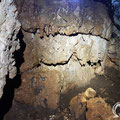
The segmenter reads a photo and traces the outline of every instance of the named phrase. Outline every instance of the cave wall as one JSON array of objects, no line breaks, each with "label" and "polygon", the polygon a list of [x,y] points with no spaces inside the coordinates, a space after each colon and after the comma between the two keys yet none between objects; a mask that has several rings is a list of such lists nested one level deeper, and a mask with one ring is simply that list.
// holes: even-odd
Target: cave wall
[{"label": "cave wall", "polygon": [[108,14],[107,8],[102,3],[86,0],[74,0],[76,1],[69,0],[59,1],[55,0],[51,1],[47,0],[43,1],[44,0],[38,1],[38,0],[27,2],[27,0],[21,0],[23,1],[15,0],[19,13],[19,20],[22,25],[22,32],[24,36],[23,40],[26,44],[26,48],[24,52],[24,60],[25,60],[20,69],[21,72],[22,84],[20,88],[16,90],[15,96],[15,100],[35,106],[43,106],[44,108],[48,107],[52,109],[56,109],[59,105],[60,99],[60,95],[65,93],[71,89],[75,89],[85,85],[89,84],[90,80],[95,77],[96,74],[100,75],[104,73],[104,68],[106,59],[108,42],[110,39],[112,32],[112,23],[110,18]]},{"label": "cave wall", "polygon": [[109,62],[106,64],[106,65],[110,67],[114,67],[116,69],[120,71],[120,1],[118,0],[112,0],[113,12],[113,17],[112,15],[113,19],[113,30],[111,38],[109,42],[108,43],[107,55],[109,57],[107,58]]},{"label": "cave wall", "polygon": [[6,78],[11,78],[11,79],[15,77],[16,73],[16,71],[14,55],[15,50],[18,50],[20,48],[19,44],[19,40],[16,39],[16,36],[20,28],[20,24],[16,18],[17,17],[17,13],[15,5],[13,4],[13,0],[1,0],[0,3],[0,97],[1,97],[3,93],[3,89],[6,82]]}]

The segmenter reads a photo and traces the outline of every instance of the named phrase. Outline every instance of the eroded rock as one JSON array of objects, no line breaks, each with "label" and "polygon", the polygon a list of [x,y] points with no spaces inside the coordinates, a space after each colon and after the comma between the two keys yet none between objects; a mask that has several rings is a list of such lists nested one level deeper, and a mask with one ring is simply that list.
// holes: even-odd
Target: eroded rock
[{"label": "eroded rock", "polygon": [[17,13],[15,5],[13,4],[13,0],[1,0],[0,3],[0,97],[1,97],[3,93],[3,89],[6,82],[6,77],[8,74],[8,78],[14,78],[16,74],[16,69],[15,65],[14,52],[20,48],[19,44],[19,40],[16,39],[16,36],[20,28],[20,24],[16,18],[17,17]]},{"label": "eroded rock", "polygon": [[[50,34],[54,35],[59,33],[60,34],[70,35],[72,34],[81,33],[97,35],[107,39],[110,39],[112,27],[111,20],[110,20],[106,9],[104,5],[103,4],[92,1],[86,0],[78,0],[74,1],[70,0],[67,1],[67,0],[60,1],[56,0],[48,1],[50,0],[42,1],[44,0],[40,1],[36,0],[35,1],[31,0],[30,2],[25,1],[27,0],[22,0],[20,3],[19,0],[15,0],[18,7],[19,13],[19,18],[22,24],[22,27],[25,31],[32,32],[36,31],[36,28],[40,30],[40,36],[43,37],[45,32],[46,35],[50,35]],[[102,9],[97,9],[100,8]]]},{"label": "eroded rock", "polygon": [[97,98],[93,98],[87,101],[87,106],[88,112],[87,110],[86,116],[87,120],[119,120],[119,118],[114,118],[114,115],[113,115],[111,106],[106,103],[104,99],[100,97],[95,97]]},{"label": "eroded rock", "polygon": [[114,15],[114,20],[115,24],[113,28],[113,33],[112,37],[108,43],[108,53],[107,51],[109,59],[114,65],[112,66],[116,66],[116,67],[120,72],[120,29],[118,29],[119,27],[117,29],[117,26],[120,26],[120,23],[117,17]]},{"label": "eroded rock", "polygon": [[71,112],[75,117],[77,119],[85,120],[86,119],[87,105],[87,100],[91,98],[94,98],[96,95],[96,91],[94,89],[90,88],[88,88],[84,93],[80,93],[76,96],[72,98],[69,105],[70,107],[69,108]]},{"label": "eroded rock", "polygon": [[[112,113],[112,109],[110,105],[107,104],[103,98],[99,97],[95,97],[96,95],[96,91],[91,88],[88,88],[85,92],[81,93],[80,93],[76,96],[72,98],[69,105],[71,106],[69,107],[71,112],[74,117],[75,115],[75,119],[86,120],[84,119],[89,120],[119,120],[119,118],[114,118],[114,114]],[[88,94],[89,92],[89,96]]]},{"label": "eroded rock", "polygon": [[[44,107],[49,107],[55,109],[59,106],[60,101],[60,95],[65,93],[71,89],[78,88],[89,84],[90,80],[95,77],[96,73],[100,75],[104,73],[104,63],[106,59],[107,45],[107,41],[110,38],[112,30],[112,24],[108,14],[105,6],[101,3],[87,0],[74,1],[70,0],[66,1],[66,0],[61,1],[53,0],[52,1],[46,0],[47,1],[30,0],[30,2],[23,0],[20,2],[16,0],[16,3],[18,7],[19,13],[19,19],[22,24],[22,28],[24,36],[24,40],[27,46],[24,53],[25,62],[22,64],[21,68],[23,84],[16,92],[16,100],[20,100],[33,105],[41,105]],[[39,77],[45,72],[45,78],[49,79],[41,83]],[[29,85],[33,84],[32,81],[36,78],[36,83],[34,87]],[[28,97],[20,97],[25,95],[23,94],[28,94]],[[36,88],[37,94],[33,93]],[[29,100],[30,97],[34,99]],[[55,102],[51,102],[52,99]],[[30,74],[31,78],[30,76],[26,74]],[[34,76],[38,76],[37,78]],[[37,69],[39,72],[38,74]]]}]

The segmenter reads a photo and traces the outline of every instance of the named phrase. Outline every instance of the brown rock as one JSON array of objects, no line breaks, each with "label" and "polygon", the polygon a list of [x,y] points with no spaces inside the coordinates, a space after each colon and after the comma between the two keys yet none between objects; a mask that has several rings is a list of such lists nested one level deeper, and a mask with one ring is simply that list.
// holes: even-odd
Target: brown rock
[{"label": "brown rock", "polygon": [[21,73],[22,72],[27,71],[37,66],[39,63],[36,52],[34,47],[33,40],[34,34],[28,33],[23,30],[22,29],[23,37],[24,35],[23,40],[25,45],[24,56],[23,55],[24,59],[24,62],[20,68]]},{"label": "brown rock", "polygon": [[20,102],[22,102],[30,105],[37,106],[41,106],[45,108],[56,109],[58,107],[59,97],[59,88],[58,84],[59,80],[59,73],[56,71],[49,71],[43,70],[41,73],[41,68],[35,68],[30,71],[24,72],[22,75],[22,84],[20,88],[16,90],[15,99],[16,100]]},{"label": "brown rock", "polygon": [[75,118],[78,119],[85,120],[86,118],[85,113],[86,115],[86,106],[87,108],[86,103],[86,99],[84,95],[85,94],[78,94],[78,96],[73,97],[71,101],[70,102],[69,106],[71,106],[69,108],[72,114],[72,116],[73,114]]},{"label": "brown rock", "polygon": [[87,101],[87,106],[88,112],[87,110],[86,116],[87,120],[114,120],[114,116],[112,112],[112,108],[104,101],[105,100],[100,97],[95,97],[97,98],[92,98]]},{"label": "brown rock", "polygon": [[88,88],[85,92],[84,94],[86,98],[94,98],[96,95],[96,91],[94,89],[90,88]]},{"label": "brown rock", "polygon": [[[98,35],[102,37],[103,38],[110,39],[111,34],[112,30],[112,26],[111,21],[107,13],[106,7],[103,4],[96,2],[88,0],[83,1],[76,1],[76,2],[64,0],[64,1],[51,0],[53,1],[46,0],[46,2],[44,1],[38,1],[30,0],[30,2],[27,2],[27,0],[25,0],[21,2],[18,1],[20,0],[15,0],[17,5],[19,9],[19,18],[22,24],[22,28],[25,30],[30,32],[35,31],[36,28],[40,28],[40,31],[41,37],[45,35],[41,33],[45,32],[46,35],[54,34],[53,35],[56,33],[69,35],[77,33],[83,33],[87,34]],[[52,32],[51,30],[50,32],[46,26],[56,26],[55,29],[52,27]]]},{"label": "brown rock", "polygon": [[[81,1],[75,2],[65,0],[61,1],[55,0],[50,1],[48,0],[30,0],[29,2],[26,0],[19,2],[16,0],[17,4],[20,8],[19,9],[19,20],[21,20],[24,37],[24,41],[26,44],[26,48],[24,52],[24,56],[25,62],[21,65],[22,79],[22,84],[20,88],[16,92],[16,100],[25,102],[35,106],[42,106],[46,108],[48,107],[54,109],[58,107],[60,93],[66,93],[69,89],[73,89],[75,87],[80,87],[89,84],[90,80],[95,77],[95,74],[99,74],[103,73],[104,69],[104,62],[106,58],[107,43],[106,39],[109,39],[111,35],[112,25],[105,6],[101,3],[88,0]],[[84,113],[86,104],[86,97],[89,98],[94,97],[96,93],[94,90],[88,89],[84,95],[80,95],[71,102],[71,106],[75,105],[82,109],[81,111],[77,108],[71,108],[71,111],[74,111],[74,109],[78,109],[77,111],[79,111],[76,115],[77,118]],[[79,102],[83,105],[78,105]],[[75,101],[78,101],[77,105]],[[42,79],[45,78],[45,80]]]}]

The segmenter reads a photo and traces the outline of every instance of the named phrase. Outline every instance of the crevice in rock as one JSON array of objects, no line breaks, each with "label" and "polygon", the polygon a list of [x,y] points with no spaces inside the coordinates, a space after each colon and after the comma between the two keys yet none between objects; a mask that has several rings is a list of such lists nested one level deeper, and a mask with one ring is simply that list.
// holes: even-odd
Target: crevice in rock
[{"label": "crevice in rock", "polygon": [[90,66],[94,66],[98,65],[101,66],[101,62],[103,61],[99,60],[97,61],[99,62],[95,62],[87,61],[87,64]]},{"label": "crevice in rock", "polygon": [[65,60],[62,64],[62,62],[60,63],[52,64],[54,63],[48,64],[50,63],[46,63],[41,60],[41,64],[43,64],[47,66],[55,66],[53,67],[64,65],[68,64],[73,55],[73,53],[66,62]]},{"label": "crevice in rock", "polygon": [[107,55],[110,61],[116,66],[118,66],[118,64],[115,64],[117,63],[113,60],[112,60],[111,56],[110,58],[109,55]]},{"label": "crevice in rock", "polygon": [[[74,51],[73,53],[68,60],[62,63],[63,62],[59,63],[53,64],[46,63],[42,61],[41,62],[41,63],[28,70],[27,71],[31,71],[31,70],[40,66],[42,65],[40,64],[43,64],[50,67],[53,66],[54,67],[58,66],[62,66],[68,64],[72,57],[74,56],[77,60],[79,63],[81,67],[85,67],[88,63],[89,66],[93,67],[94,66],[98,66],[96,65],[101,66],[102,66],[102,62],[103,61],[99,60],[96,62],[91,62],[90,60],[86,62],[86,64],[82,64],[80,61],[82,60],[78,58],[77,55],[75,55]],[[25,71],[25,72],[26,72],[26,71]]]},{"label": "crevice in rock", "polygon": [[78,61],[81,67],[84,67],[85,65],[86,64],[82,64],[80,61],[82,60],[78,58],[77,55],[74,55]]}]

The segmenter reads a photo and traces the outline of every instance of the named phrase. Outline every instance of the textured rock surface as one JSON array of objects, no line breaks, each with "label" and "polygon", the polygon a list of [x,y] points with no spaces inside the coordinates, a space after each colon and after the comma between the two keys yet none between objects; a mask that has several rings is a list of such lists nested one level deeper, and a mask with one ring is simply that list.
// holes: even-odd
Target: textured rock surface
[{"label": "textured rock surface", "polygon": [[[113,115],[111,106],[107,104],[103,98],[99,97],[95,97],[96,95],[96,91],[91,88],[88,88],[85,92],[81,93],[80,93],[76,96],[71,99],[70,103],[70,107],[69,107],[72,114],[73,115],[75,116],[75,119],[86,120],[84,119],[91,120],[119,120],[119,118],[114,118],[114,115]],[[90,97],[86,97],[86,93],[90,93],[89,96]]]},{"label": "textured rock surface", "polygon": [[87,110],[86,116],[87,120],[119,120],[119,118],[114,118],[114,116],[112,112],[112,107],[111,109],[110,105],[108,105],[105,101],[105,100],[100,97],[96,97],[96,98],[89,99],[87,102],[87,106],[88,112]]},{"label": "textured rock surface", "polygon": [[19,42],[20,41],[16,40],[16,36],[18,32],[20,27],[20,23],[16,20],[17,14],[16,8],[14,4],[13,5],[13,0],[1,0],[0,5],[0,97],[2,96],[3,92],[3,88],[6,82],[6,76],[8,75],[9,78],[14,78],[16,74],[16,70],[15,63],[14,54],[15,50],[18,50],[19,48]]},{"label": "textured rock surface", "polygon": [[94,98],[96,95],[96,91],[94,89],[90,88],[88,88],[84,93],[80,93],[76,96],[71,99],[69,106],[69,108],[72,114],[75,115],[76,120],[77,119],[81,119],[82,120],[86,119],[87,104],[87,99],[92,98]]},{"label": "textured rock surface", "polygon": [[[68,0],[60,0],[62,1],[55,0],[49,1],[51,0],[40,0],[42,1],[37,0],[33,1],[34,0],[30,0],[30,2],[27,2],[27,0],[21,0],[21,3],[19,0],[15,0],[18,7],[19,13],[20,13],[19,18],[22,24],[22,27],[25,31],[34,32],[36,31],[36,28],[40,30],[40,36],[43,37],[45,32],[46,35],[50,35],[50,34],[54,35],[59,33],[60,34],[64,34],[69,35],[78,33],[82,33],[89,34],[98,35],[104,38],[109,39],[111,35],[111,26],[112,28],[111,20],[110,20],[106,9],[104,5],[100,3],[95,3],[94,1],[84,0],[74,0],[76,1]],[[102,8],[103,9],[98,9],[98,8]]]},{"label": "textured rock surface", "polygon": [[58,107],[59,97],[59,86],[58,86],[60,81],[59,78],[59,74],[58,72],[54,70],[53,71],[42,69],[41,71],[41,68],[36,68],[31,71],[25,72],[24,73],[22,76],[22,84],[19,90],[16,91],[16,94],[15,99],[18,101],[35,106],[43,106],[44,108],[48,108],[48,107],[52,109],[56,109]]},{"label": "textured rock surface", "polygon": [[113,0],[113,4],[115,8],[113,19],[114,21],[113,33],[112,37],[108,43],[108,56],[111,62],[115,64],[112,66],[116,66],[117,70],[118,68],[120,72],[120,11],[119,13],[120,9],[120,1]]},{"label": "textured rock surface", "polygon": [[28,2],[25,0],[20,1],[16,0],[19,12],[19,19],[22,24],[22,30],[25,37],[23,39],[26,44],[26,48],[24,53],[24,57],[25,61],[22,65],[20,69],[22,74],[22,84],[20,88],[16,92],[15,96],[16,100],[31,104],[35,106],[39,105],[48,108],[56,109],[59,105],[60,95],[65,93],[72,89],[81,87],[89,84],[90,80],[95,77],[95,74],[100,74],[100,75],[104,73],[104,64],[106,57],[107,45],[107,41],[111,37],[112,27],[111,21],[108,15],[106,7],[100,3],[92,1],[87,0],[77,1],[67,0],[59,1],[55,0],[51,1],[47,0],[45,1],[43,0],[39,1],[37,0]]}]

